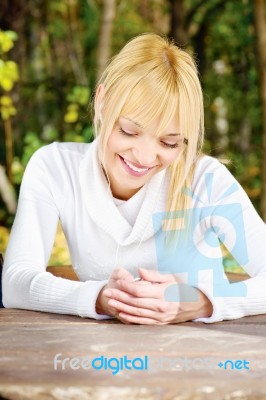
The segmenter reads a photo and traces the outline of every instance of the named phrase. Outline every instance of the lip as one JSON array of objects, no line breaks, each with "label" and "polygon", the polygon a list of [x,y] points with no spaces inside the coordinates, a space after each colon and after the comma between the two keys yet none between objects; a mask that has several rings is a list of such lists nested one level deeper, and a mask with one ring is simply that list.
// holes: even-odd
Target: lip
[{"label": "lip", "polygon": [[[125,160],[127,161],[134,166],[138,168],[143,168],[141,169],[148,168],[150,169],[154,167],[150,167],[142,165],[136,163],[131,161],[132,160]],[[124,159],[121,155],[120,157],[124,160]]]},{"label": "lip", "polygon": [[138,168],[148,168],[146,171],[142,172],[138,172],[131,169],[125,162],[123,157],[122,157],[118,154],[120,160],[123,167],[126,171],[127,172],[131,175],[137,177],[142,177],[148,174],[153,167],[146,167],[140,166],[140,165],[133,162],[129,161],[132,165]]}]

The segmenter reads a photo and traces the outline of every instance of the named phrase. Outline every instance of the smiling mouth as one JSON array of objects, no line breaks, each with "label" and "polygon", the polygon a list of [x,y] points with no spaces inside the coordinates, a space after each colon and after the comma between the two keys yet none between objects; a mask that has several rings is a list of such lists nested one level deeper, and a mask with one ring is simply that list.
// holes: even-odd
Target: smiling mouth
[{"label": "smiling mouth", "polygon": [[125,159],[119,155],[118,155],[124,167],[127,171],[128,172],[135,176],[142,176],[147,174],[153,167],[138,167],[134,164]]}]

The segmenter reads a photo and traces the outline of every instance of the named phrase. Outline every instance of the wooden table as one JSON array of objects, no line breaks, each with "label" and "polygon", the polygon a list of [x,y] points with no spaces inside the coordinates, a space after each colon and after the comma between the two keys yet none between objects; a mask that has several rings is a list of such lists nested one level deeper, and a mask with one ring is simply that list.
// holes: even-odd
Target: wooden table
[{"label": "wooden table", "polygon": [[[162,326],[125,325],[116,320],[98,321],[71,316],[3,308],[0,312],[0,399],[19,399],[101,400],[161,399],[190,400],[253,400],[266,399],[266,315],[248,317],[237,320],[211,324],[196,323],[194,322]],[[71,369],[67,364],[65,370],[59,367],[54,370],[54,356],[61,352],[60,358],[79,358],[86,357],[90,359],[102,356],[120,358],[124,356],[131,360],[137,357],[146,358],[149,368],[144,370],[130,369],[122,369],[115,375],[111,369]],[[219,367],[217,363],[224,362],[229,359],[242,362],[242,369],[231,369],[232,363],[227,362],[227,368]],[[250,370],[244,368],[243,360],[249,363]]]}]

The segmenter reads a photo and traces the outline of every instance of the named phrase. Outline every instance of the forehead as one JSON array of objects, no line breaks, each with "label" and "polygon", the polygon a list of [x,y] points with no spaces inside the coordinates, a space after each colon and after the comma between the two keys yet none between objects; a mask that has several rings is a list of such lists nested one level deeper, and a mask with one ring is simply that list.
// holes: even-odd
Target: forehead
[{"label": "forehead", "polygon": [[[118,121],[130,127],[139,129],[140,130],[151,130],[151,131],[155,132],[157,131],[161,124],[161,118],[158,117],[151,121],[147,124],[144,123],[135,116],[133,115],[121,115]],[[180,133],[180,127],[179,125],[177,116],[176,115],[171,119],[166,121],[165,126],[162,126],[162,131],[159,133],[163,134]]]}]

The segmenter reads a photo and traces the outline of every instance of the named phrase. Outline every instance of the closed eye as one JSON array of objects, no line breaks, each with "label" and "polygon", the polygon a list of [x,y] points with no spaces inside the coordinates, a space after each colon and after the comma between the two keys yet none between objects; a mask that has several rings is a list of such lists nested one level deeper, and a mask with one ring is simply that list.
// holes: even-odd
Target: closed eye
[{"label": "closed eye", "polygon": [[[160,141],[162,142],[160,142],[162,146],[169,148],[174,149],[180,146],[180,143],[179,142],[171,144],[166,142]],[[122,128],[121,126],[119,129],[119,133],[120,133],[125,136],[132,137],[139,135],[137,134],[127,132],[123,129]]]},{"label": "closed eye", "polygon": [[175,148],[179,147],[179,143],[171,144],[165,142],[161,142],[162,145],[169,148]]},{"label": "closed eye", "polygon": [[129,133],[125,131],[124,131],[120,126],[119,131],[122,135],[129,136],[134,136],[137,134]]}]

